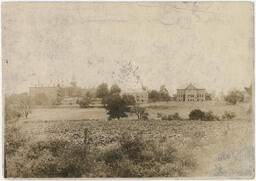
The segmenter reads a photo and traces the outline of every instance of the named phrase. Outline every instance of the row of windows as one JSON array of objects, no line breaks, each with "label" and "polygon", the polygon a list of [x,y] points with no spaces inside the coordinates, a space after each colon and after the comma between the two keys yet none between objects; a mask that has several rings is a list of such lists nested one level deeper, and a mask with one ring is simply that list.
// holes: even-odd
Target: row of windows
[{"label": "row of windows", "polygon": [[197,101],[203,101],[203,99],[187,99],[187,101],[194,101],[192,102]]},{"label": "row of windows", "polygon": [[[185,101],[204,101],[204,99],[200,98],[202,99],[186,99]],[[176,99],[179,101],[184,101],[183,99]]]},{"label": "row of windows", "polygon": [[[195,95],[193,94],[189,94],[185,96],[188,97],[204,97],[204,94],[199,94]],[[183,97],[185,95],[178,95],[178,97]]]}]

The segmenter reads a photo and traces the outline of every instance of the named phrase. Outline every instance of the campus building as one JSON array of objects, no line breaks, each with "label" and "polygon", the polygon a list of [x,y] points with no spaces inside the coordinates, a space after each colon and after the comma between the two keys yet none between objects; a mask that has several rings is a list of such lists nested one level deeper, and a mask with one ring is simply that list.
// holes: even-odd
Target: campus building
[{"label": "campus building", "polygon": [[148,92],[146,91],[127,91],[121,94],[126,95],[132,95],[135,99],[136,103],[140,103],[139,104],[143,103],[147,103],[148,101]]},{"label": "campus building", "polygon": [[194,102],[205,101],[205,96],[206,92],[205,89],[200,89],[195,87],[194,85],[190,84],[185,88],[183,89],[177,89],[177,96],[176,101],[183,102]]},{"label": "campus building", "polygon": [[44,94],[51,100],[56,100],[57,98],[57,91],[58,87],[57,86],[47,87],[42,86],[40,87],[29,87],[29,93],[31,97],[34,97],[39,94]]}]

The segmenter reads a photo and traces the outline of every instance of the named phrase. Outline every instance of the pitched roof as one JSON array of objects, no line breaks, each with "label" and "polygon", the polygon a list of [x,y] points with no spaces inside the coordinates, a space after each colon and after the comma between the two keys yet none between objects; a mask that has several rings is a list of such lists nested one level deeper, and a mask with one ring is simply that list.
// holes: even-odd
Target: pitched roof
[{"label": "pitched roof", "polygon": [[190,84],[184,89],[188,90],[192,90],[199,89],[194,86],[195,85]]},{"label": "pitched roof", "polygon": [[185,86],[182,87],[184,88],[179,88],[176,90],[203,90],[205,89],[195,87],[191,82],[189,85]]}]

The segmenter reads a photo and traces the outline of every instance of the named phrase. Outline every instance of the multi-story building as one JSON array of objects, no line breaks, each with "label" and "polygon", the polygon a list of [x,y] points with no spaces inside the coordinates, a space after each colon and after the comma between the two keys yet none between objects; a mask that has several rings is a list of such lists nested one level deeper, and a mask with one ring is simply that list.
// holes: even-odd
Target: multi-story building
[{"label": "multi-story building", "polygon": [[177,89],[177,96],[176,101],[185,102],[194,102],[205,101],[205,96],[206,92],[205,89],[201,89],[197,88],[191,84],[189,84],[186,88],[182,89]]},{"label": "multi-story building", "polygon": [[132,95],[135,99],[136,103],[140,103],[139,104],[143,103],[147,103],[148,101],[148,92],[146,91],[128,91],[121,93],[124,95]]},{"label": "multi-story building", "polygon": [[44,94],[51,100],[56,100],[57,98],[57,93],[58,87],[56,86],[49,87],[45,87],[41,86],[42,87],[29,87],[29,93],[31,97],[34,97],[39,94]]}]

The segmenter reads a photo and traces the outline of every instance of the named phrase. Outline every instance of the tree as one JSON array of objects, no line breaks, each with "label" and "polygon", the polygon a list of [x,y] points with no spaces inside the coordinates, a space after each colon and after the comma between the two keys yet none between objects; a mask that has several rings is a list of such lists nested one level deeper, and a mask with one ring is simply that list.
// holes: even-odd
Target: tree
[{"label": "tree", "polygon": [[120,94],[121,92],[121,88],[116,84],[112,85],[112,87],[110,89],[110,94]]},{"label": "tree", "polygon": [[126,111],[127,112],[129,112],[129,108],[127,104],[127,101],[126,103],[119,94],[111,94],[113,95],[108,95],[108,97],[106,99],[106,104],[105,108],[106,108],[108,112],[107,113],[109,116],[109,120],[111,120],[113,118],[117,118],[118,120],[122,117],[127,117]]},{"label": "tree", "polygon": [[227,96],[225,96],[225,101],[229,103],[234,105],[238,102],[242,102],[244,100],[244,96],[242,92],[237,90],[229,92]]},{"label": "tree", "polygon": [[162,85],[161,87],[160,85],[160,89],[159,94],[162,101],[168,101],[166,102],[170,101],[170,98],[169,93],[166,87],[164,86],[166,85]]},{"label": "tree", "polygon": [[137,104],[136,103],[136,101],[134,97],[135,96],[129,95],[125,95],[127,94],[123,95],[123,97],[122,97],[125,103],[130,106],[133,105]]},{"label": "tree", "polygon": [[88,108],[90,105],[92,101],[92,97],[90,93],[88,91],[86,94],[82,99],[78,100],[77,99],[77,104],[79,104],[81,108]]},{"label": "tree", "polygon": [[61,104],[61,102],[64,98],[64,89],[60,87],[59,83],[57,86],[57,94],[56,103],[57,105]]},{"label": "tree", "polygon": [[100,84],[97,88],[96,93],[96,97],[101,98],[102,98],[108,95],[109,94],[108,85],[105,83]]},{"label": "tree", "polygon": [[22,113],[25,116],[26,120],[28,116],[31,112],[31,97],[27,95],[29,94],[25,93],[20,95],[19,96],[17,100],[17,104]]},{"label": "tree", "polygon": [[204,112],[199,109],[195,109],[191,111],[189,115],[189,119],[192,120],[204,120],[205,114]]},{"label": "tree", "polygon": [[150,99],[154,102],[159,100],[160,96],[158,92],[159,91],[153,90],[149,92],[149,99]]},{"label": "tree", "polygon": [[148,113],[146,112],[146,108],[138,106],[139,105],[136,105],[131,108],[131,112],[136,114],[137,118],[140,120],[141,119],[145,119],[143,120],[148,119]]}]

